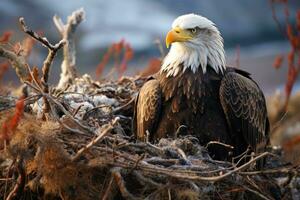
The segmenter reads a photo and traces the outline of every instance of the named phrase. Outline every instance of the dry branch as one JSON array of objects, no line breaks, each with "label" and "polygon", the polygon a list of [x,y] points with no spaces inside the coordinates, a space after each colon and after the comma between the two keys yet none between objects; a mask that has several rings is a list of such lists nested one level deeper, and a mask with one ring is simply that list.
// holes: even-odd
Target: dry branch
[{"label": "dry branch", "polygon": [[74,80],[77,76],[76,71],[76,52],[75,45],[74,36],[76,29],[80,23],[84,20],[85,16],[85,12],[82,8],[80,9],[75,11],[69,16],[66,24],[63,23],[61,18],[55,15],[53,18],[54,23],[56,26],[63,39],[67,42],[63,49],[64,59],[61,65],[61,70],[60,80],[57,87],[59,89],[63,89],[68,84],[72,84]]},{"label": "dry branch", "polygon": [[94,139],[84,147],[80,149],[72,159],[74,161],[75,161],[79,158],[80,158],[81,155],[89,149],[95,144],[98,142],[99,142],[114,128],[116,124],[119,120],[119,118],[115,118],[111,123],[112,124],[108,124],[106,128]]},{"label": "dry branch", "polygon": [[9,200],[20,199],[21,196],[25,186],[26,180],[26,175],[23,164],[23,160],[22,158],[18,158],[16,162],[16,166],[18,174],[17,182],[16,183],[14,187],[7,197],[6,200]]},{"label": "dry branch", "polygon": [[113,168],[112,170],[112,174],[117,184],[122,195],[125,199],[133,200],[137,199],[141,199],[142,198],[138,198],[131,194],[127,189],[125,183],[125,181],[124,181],[120,171],[121,171],[121,168]]},{"label": "dry branch", "polygon": [[17,75],[22,82],[26,81],[28,77],[28,73],[25,67],[26,63],[24,56],[18,55],[14,52],[6,49],[0,45],[0,57],[2,57],[8,59],[12,65],[12,66],[16,72]]},{"label": "dry branch", "polygon": [[[47,38],[39,36],[37,33],[31,30],[26,26],[24,18],[21,17],[19,20],[20,23],[23,31],[40,43],[44,46],[48,48],[48,55],[43,64],[42,70],[43,74],[41,80],[43,91],[43,92],[48,94],[49,93],[49,89],[48,82],[50,69],[54,58],[58,50],[64,46],[66,42],[64,39],[54,45],[50,43],[47,39]],[[44,98],[43,113],[43,118],[45,118],[45,115],[50,112],[49,111],[50,107],[49,103],[46,98]]]}]

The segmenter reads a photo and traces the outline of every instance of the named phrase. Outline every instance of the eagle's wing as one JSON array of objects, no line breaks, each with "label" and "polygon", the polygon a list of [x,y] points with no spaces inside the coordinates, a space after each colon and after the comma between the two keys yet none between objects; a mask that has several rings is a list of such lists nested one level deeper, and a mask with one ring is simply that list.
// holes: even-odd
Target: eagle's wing
[{"label": "eagle's wing", "polygon": [[145,140],[147,132],[148,131],[153,137],[153,135],[156,130],[159,120],[161,112],[161,89],[157,80],[153,79],[148,81],[142,86],[142,87],[137,97],[136,98],[134,111],[133,122],[133,130],[135,134],[136,137],[141,140]]},{"label": "eagle's wing", "polygon": [[250,145],[255,152],[259,152],[264,151],[265,147],[268,142],[268,136],[269,122],[268,122],[266,105],[264,96],[262,92],[256,83],[246,74],[242,74],[242,70],[240,74],[236,72],[226,72],[221,82],[220,89],[220,100],[229,125],[232,134],[242,133],[243,137],[248,145]]}]

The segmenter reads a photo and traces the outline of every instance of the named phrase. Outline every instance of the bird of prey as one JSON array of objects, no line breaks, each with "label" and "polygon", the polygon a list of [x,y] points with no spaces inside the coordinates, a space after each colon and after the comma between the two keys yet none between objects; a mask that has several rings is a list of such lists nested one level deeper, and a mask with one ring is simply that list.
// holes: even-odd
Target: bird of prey
[{"label": "bird of prey", "polygon": [[223,160],[237,156],[249,149],[253,152],[263,152],[269,141],[269,126],[265,98],[257,83],[251,78],[249,73],[242,70],[226,66],[223,39],[218,29],[214,23],[205,17],[194,14],[186,14],[175,19],[172,25],[172,29],[166,35],[166,47],[172,46],[162,63],[160,71],[148,80],[141,88],[135,102],[133,122],[133,130],[136,136],[141,141],[147,137],[151,142],[164,137],[173,137],[180,127],[185,127],[186,133],[197,137],[200,143],[204,145],[210,142],[214,141],[231,146],[233,149],[227,151],[219,145],[213,145],[209,150],[213,158]]}]

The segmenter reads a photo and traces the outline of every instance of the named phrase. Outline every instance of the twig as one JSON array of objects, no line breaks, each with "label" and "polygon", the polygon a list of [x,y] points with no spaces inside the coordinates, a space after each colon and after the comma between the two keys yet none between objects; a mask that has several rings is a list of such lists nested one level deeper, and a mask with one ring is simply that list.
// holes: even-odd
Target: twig
[{"label": "twig", "polygon": [[272,17],[276,24],[278,30],[285,38],[286,36],[285,32],[280,23],[277,17],[274,5],[274,0],[269,0],[271,9],[272,11]]},{"label": "twig", "polygon": [[86,116],[90,113],[95,111],[96,110],[103,108],[111,108],[111,106],[109,105],[99,105],[101,106],[97,106],[87,111],[86,112],[84,115],[83,119],[85,119],[85,115]]},{"label": "twig", "polygon": [[239,174],[249,176],[263,174],[288,174],[292,173],[292,169],[290,168],[280,168],[278,169],[274,169],[264,170],[258,171],[242,172],[238,172]]},{"label": "twig", "polygon": [[141,154],[143,155],[139,156],[139,158],[137,159],[135,164],[132,168],[129,173],[130,174],[136,169],[140,161],[144,159],[145,158],[145,154]]},{"label": "twig", "polygon": [[33,38],[37,41],[41,43],[42,43],[42,45],[53,51],[57,51],[58,50],[66,43],[65,40],[62,40],[58,43],[54,45],[50,43],[47,39],[47,38],[39,36],[37,33],[29,29],[28,28],[25,23],[25,21],[23,17],[21,17],[20,19],[19,17],[19,22],[21,25],[22,30],[27,34]]},{"label": "twig", "polygon": [[272,200],[259,192],[248,187],[244,185],[243,186],[244,188],[249,191],[256,195],[265,200]]},{"label": "twig", "polygon": [[[38,34],[31,30],[26,26],[24,18],[21,17],[19,20],[20,23],[23,31],[40,43],[44,46],[48,48],[48,55],[43,64],[42,70],[43,74],[41,80],[43,91],[43,92],[48,94],[49,92],[49,88],[48,83],[50,68],[52,64],[54,58],[58,50],[63,47],[66,43],[65,39],[60,41],[54,45],[50,43],[47,39],[47,38],[39,36]],[[43,118],[45,118],[45,114],[49,113],[50,106],[49,103],[45,97],[44,96],[43,114]]]},{"label": "twig", "polygon": [[158,188],[163,186],[162,185],[162,184],[156,182],[149,178],[147,178],[140,173],[136,171],[131,172],[137,177],[141,184],[145,184],[147,183],[153,186]]},{"label": "twig", "polygon": [[[12,171],[12,169],[15,164],[17,159],[15,157],[12,162],[8,168],[6,177],[7,179],[10,175],[11,177]],[[8,180],[6,181],[5,182],[4,197],[5,200],[6,198],[6,197],[8,186]]]},{"label": "twig", "polygon": [[[28,105],[33,103],[37,101],[41,96],[42,95],[36,94],[38,95],[33,95],[28,97],[24,99],[24,105]],[[16,105],[15,101],[14,103],[10,105],[6,105],[5,107],[0,107],[0,112],[1,112],[5,110],[7,110],[16,106]]]},{"label": "twig", "polygon": [[203,177],[196,175],[188,175],[185,173],[178,173],[174,171],[172,171],[159,167],[154,166],[150,168],[146,166],[140,166],[139,164],[139,167],[146,169],[147,167],[147,170],[146,171],[157,174],[163,174],[171,177],[189,180],[196,181],[203,181],[216,182],[221,180],[231,175],[248,167],[254,162],[264,157],[273,154],[267,153],[269,152],[265,152],[260,155],[254,158],[248,162],[235,169],[228,172],[224,174],[219,176]]},{"label": "twig", "polygon": [[25,186],[25,182],[26,174],[23,165],[23,159],[19,157],[17,160],[16,164],[17,164],[18,177],[17,182],[12,190],[7,197],[6,200],[20,199],[20,198]]},{"label": "twig", "polygon": [[117,117],[103,130],[104,131],[100,134],[94,139],[84,147],[80,149],[72,159],[72,161],[76,161],[81,155],[89,149],[95,144],[98,142],[100,142],[104,137],[105,136],[112,130],[117,122],[118,122],[119,118]]},{"label": "twig", "polygon": [[114,109],[113,109],[112,113],[115,114],[117,114],[121,111],[125,109],[123,108],[125,108],[132,104],[133,102],[134,104],[135,98],[131,98],[133,99],[129,99],[131,100],[129,101],[123,105]]},{"label": "twig", "polygon": [[106,189],[104,193],[104,194],[101,199],[104,200],[110,199],[109,198],[111,192],[112,186],[112,185],[114,181],[114,179],[115,178],[111,177]]},{"label": "twig", "polygon": [[161,57],[162,60],[166,55],[166,54],[163,47],[162,43],[160,39],[156,39],[154,42],[157,46],[159,50]]},{"label": "twig", "polygon": [[[287,115],[287,110],[282,108],[280,109],[279,110],[277,114],[277,118],[276,116],[277,119],[280,115],[282,115],[279,120],[275,122],[270,131],[270,133],[274,133],[275,130],[282,125],[282,123],[286,117]],[[284,112],[283,114],[281,113]]]},{"label": "twig", "polygon": [[55,90],[58,91],[55,95],[55,97],[59,97],[61,95],[65,93],[66,90],[67,92],[68,88],[72,85],[68,84],[61,90]]},{"label": "twig", "polygon": [[181,131],[188,128],[186,125],[180,125],[177,129],[175,133],[175,138],[177,138],[179,133],[181,133]]},{"label": "twig", "polygon": [[[89,128],[90,127],[85,126],[72,116],[72,114],[67,111],[61,103],[54,99],[51,95],[47,94],[45,94],[39,85],[28,65],[27,65],[29,73],[35,85],[32,84],[27,81],[26,84],[35,90],[42,95],[47,98],[62,110],[66,116],[67,116],[76,124],[83,129],[87,131],[92,134],[95,134],[94,131]],[[78,132],[76,133],[84,134],[84,133],[76,129],[73,129],[69,127],[63,123],[57,118],[55,114],[54,113],[54,117],[56,117],[59,123],[61,123],[63,126],[71,131]],[[51,104],[49,104],[49,105],[51,109]]]},{"label": "twig", "polygon": [[76,133],[82,135],[88,136],[91,134],[88,134],[78,129],[72,128],[67,125],[64,123],[62,121],[57,115],[55,112],[55,110],[52,106],[52,103],[50,103],[51,110],[52,114],[56,120],[57,121],[58,121],[60,125],[61,125],[68,130],[73,133]]},{"label": "twig", "polygon": [[28,73],[25,69],[24,67],[26,63],[25,59],[23,56],[19,56],[12,51],[6,49],[1,46],[0,47],[0,57],[7,58],[12,65],[12,66],[16,72],[17,75],[22,82],[26,81],[28,78]]},{"label": "twig", "polygon": [[135,197],[126,189],[126,188],[125,184],[120,172],[121,169],[116,167],[111,170],[112,172],[112,174],[117,184],[122,195],[125,199],[132,199],[130,200],[136,199],[140,199]]},{"label": "twig", "polygon": [[234,147],[230,145],[217,141],[211,141],[207,143],[205,148],[208,148],[208,146],[218,144],[216,145],[220,145],[230,149],[234,149]]},{"label": "twig", "polygon": [[[248,157],[249,152],[251,152],[251,150],[249,146],[243,153],[237,156],[232,158],[232,163],[233,161],[234,166],[238,166],[242,161]],[[237,159],[237,163],[236,161]]]},{"label": "twig", "polygon": [[82,107],[84,105],[79,105],[73,113],[72,116],[75,117],[76,115]]},{"label": "twig", "polygon": [[76,124],[80,127],[89,132],[90,133],[95,134],[93,130],[89,127],[84,125],[78,121],[78,120],[74,118],[70,112],[66,110],[64,106],[58,101],[51,96],[51,95],[43,93],[43,97],[44,96],[49,100],[58,106],[61,111],[67,116]]},{"label": "twig", "polygon": [[[228,172],[222,175],[206,177],[208,176],[198,176],[196,171],[191,171],[183,170],[183,171],[165,168],[154,165],[149,164],[144,161],[143,160],[138,163],[137,170],[141,170],[145,173],[157,175],[164,175],[182,180],[185,180],[201,182],[205,181],[212,182],[216,182],[222,180],[235,173],[245,169],[251,165],[254,162],[267,156],[272,154],[268,152],[265,152],[254,158],[248,162],[233,170],[228,171]],[[136,163],[137,158],[133,158],[128,155],[129,154],[124,155],[119,152],[115,151],[114,150],[114,155],[122,157],[126,159],[125,163],[124,160],[121,161],[117,159],[110,160],[106,160],[106,162],[112,164],[113,166],[117,166],[122,167],[128,169],[132,169]],[[112,149],[110,150],[106,148],[102,150],[107,152],[108,153],[113,153]]]},{"label": "twig", "polygon": [[8,181],[13,180],[13,178],[0,178],[0,181]]}]

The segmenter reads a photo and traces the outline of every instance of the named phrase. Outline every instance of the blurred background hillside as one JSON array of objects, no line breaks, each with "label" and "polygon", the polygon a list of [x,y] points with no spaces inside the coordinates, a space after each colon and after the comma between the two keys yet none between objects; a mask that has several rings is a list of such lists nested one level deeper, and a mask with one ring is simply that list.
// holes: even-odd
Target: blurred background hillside
[{"label": "blurred background hillside", "polygon": [[[238,52],[239,51],[241,68],[250,71],[266,92],[271,93],[283,86],[286,78],[286,66],[276,71],[272,66],[274,58],[281,53],[287,52],[289,48],[287,41],[279,32],[272,17],[272,11],[268,0],[228,0],[224,1],[216,0],[128,0],[63,0],[0,0],[0,35],[6,30],[14,31],[13,41],[17,41],[24,37],[24,33],[20,29],[17,21],[20,16],[24,17],[31,28],[41,31],[51,41],[58,41],[60,37],[52,21],[52,17],[56,14],[65,19],[73,11],[81,7],[86,10],[86,21],[80,25],[76,33],[77,39],[77,65],[80,72],[94,74],[97,64],[101,61],[103,54],[111,43],[119,41],[123,38],[130,43],[134,51],[134,58],[129,65],[127,73],[132,74],[137,70],[146,66],[150,58],[159,57],[160,53],[154,41],[160,39],[164,45],[164,36],[170,28],[173,20],[179,15],[193,12],[204,16],[214,21],[224,36],[228,64],[235,66]],[[41,66],[47,51],[36,44],[30,58],[30,63]],[[4,78],[4,83],[19,82],[13,70],[9,70]],[[289,7],[290,13],[295,13],[300,4],[299,0],[290,0]],[[56,59],[52,73],[56,75],[51,77],[53,81],[58,79],[60,59]],[[275,7],[278,11],[279,21],[284,23],[284,15],[281,7]]]}]

